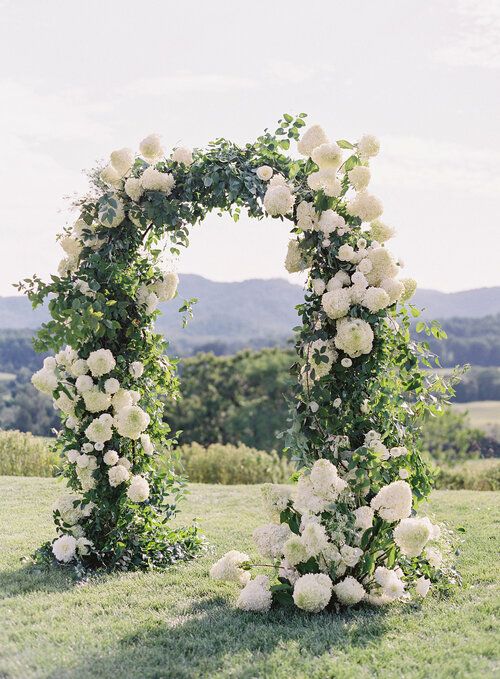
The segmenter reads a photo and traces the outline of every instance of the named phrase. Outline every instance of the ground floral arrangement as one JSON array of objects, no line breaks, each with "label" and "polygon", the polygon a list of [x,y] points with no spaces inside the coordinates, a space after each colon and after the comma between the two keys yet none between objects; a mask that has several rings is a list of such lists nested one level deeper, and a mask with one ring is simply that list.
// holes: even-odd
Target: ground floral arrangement
[{"label": "ground floral arrangement", "polygon": [[[60,497],[53,510],[58,537],[38,549],[37,561],[75,564],[76,570],[158,568],[197,554],[203,542],[195,526],[174,529],[169,525],[186,482],[172,471],[158,473],[155,457],[174,451],[175,435],[162,421],[162,398],[178,398],[179,387],[175,366],[165,355],[166,343],[153,329],[159,303],[176,297],[178,275],[162,264],[165,249],[175,256],[188,244],[189,226],[198,223],[212,210],[229,212],[236,222],[244,209],[253,218],[274,217],[293,223],[285,266],[289,272],[309,271],[304,303],[298,307],[303,324],[296,329],[297,363],[291,368],[298,379],[285,446],[298,466],[294,487],[266,485],[264,495],[271,522],[255,530],[254,539],[265,563],[253,564],[247,554],[231,551],[210,569],[213,578],[239,582],[243,587],[237,605],[244,610],[268,611],[272,604],[295,605],[309,612],[365,601],[383,603],[409,596],[412,591],[424,597],[433,581],[443,587],[457,576],[436,545],[447,536],[426,518],[418,518],[413,508],[430,493],[430,475],[419,454],[417,421],[426,413],[437,414],[452,392],[450,384],[426,370],[434,359],[426,344],[410,341],[410,316],[419,314],[408,302],[416,287],[415,280],[398,278],[402,264],[384,247],[394,230],[379,220],[383,206],[367,189],[370,179],[369,161],[379,150],[378,140],[368,134],[355,143],[330,141],[318,125],[301,135],[305,116],[284,116],[274,134],[267,132],[243,148],[219,138],[203,150],[176,148],[167,159],[156,134],[141,141],[139,155],[126,148],[111,153],[110,164],[91,173],[91,192],[76,203],[79,218],[59,236],[66,256],[48,285],[35,276],[18,284],[36,307],[48,298],[52,319],[37,333],[36,348],[56,352],[31,379],[37,389],[52,396],[63,420],[56,444],[65,459],[63,472],[73,493]],[[440,338],[440,326],[420,324],[419,329]],[[292,142],[297,142],[301,160],[286,154]],[[179,311],[191,312],[188,300]]]}]

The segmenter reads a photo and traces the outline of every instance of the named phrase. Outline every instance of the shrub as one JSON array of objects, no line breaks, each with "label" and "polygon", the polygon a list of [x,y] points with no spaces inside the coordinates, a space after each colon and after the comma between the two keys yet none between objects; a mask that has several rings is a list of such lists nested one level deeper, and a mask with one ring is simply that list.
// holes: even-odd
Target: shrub
[{"label": "shrub", "polygon": [[435,487],[439,489],[461,490],[462,489],[470,490],[489,491],[500,490],[500,460],[494,459],[484,459],[482,460],[471,460],[452,466],[438,466],[436,469],[436,478]]},{"label": "shrub", "polygon": [[179,470],[186,474],[190,482],[202,483],[235,484],[254,484],[266,482],[282,483],[288,481],[294,468],[286,459],[279,457],[275,451],[270,452],[260,451],[242,444],[234,445],[212,444],[205,448],[197,443],[182,445],[179,450],[181,461],[178,466]]},{"label": "shrub", "polygon": [[41,476],[46,477],[55,475],[59,458],[57,454],[52,451],[48,439],[34,436],[30,433],[23,433],[16,430],[11,431],[0,431],[0,475],[17,476]]}]

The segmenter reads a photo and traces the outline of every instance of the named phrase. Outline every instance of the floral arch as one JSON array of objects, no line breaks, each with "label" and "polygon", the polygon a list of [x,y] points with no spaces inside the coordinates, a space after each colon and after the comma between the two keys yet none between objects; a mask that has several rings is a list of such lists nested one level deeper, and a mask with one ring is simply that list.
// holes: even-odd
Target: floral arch
[{"label": "floral arch", "polygon": [[[425,346],[410,341],[409,318],[419,312],[405,305],[417,286],[412,279],[397,279],[401,266],[384,245],[394,231],[380,220],[382,203],[368,192],[371,158],[379,152],[378,140],[366,134],[356,143],[330,141],[320,126],[312,126],[301,136],[305,115],[282,117],[277,130],[241,147],[219,138],[200,151],[177,147],[167,159],[156,134],[143,139],[138,156],[128,148],[112,152],[109,165],[92,173],[91,192],[76,203],[79,219],[59,237],[66,256],[48,285],[35,276],[20,285],[35,306],[48,297],[52,319],[39,330],[36,347],[56,352],[33,377],[34,386],[52,396],[64,422],[56,443],[65,459],[63,474],[73,492],[62,497],[53,508],[58,537],[40,548],[37,559],[73,563],[80,569],[159,568],[196,554],[202,541],[194,526],[176,530],[168,525],[185,485],[169,464],[158,467],[158,453],[172,452],[175,438],[162,421],[162,399],[178,395],[178,378],[165,354],[166,342],[153,329],[158,303],[175,297],[178,275],[161,267],[162,245],[166,236],[171,254],[188,245],[189,228],[213,210],[229,212],[237,222],[241,209],[259,220],[266,215],[290,221],[292,235],[285,264],[289,272],[309,270],[304,301],[298,308],[302,323],[296,333],[297,362],[291,367],[298,379],[285,446],[297,464],[299,482],[292,488],[268,485],[263,489],[271,522],[255,531],[256,544],[272,573],[251,579],[249,556],[233,550],[211,568],[212,577],[237,581],[244,586],[237,604],[246,610],[267,610],[273,602],[291,603],[312,612],[330,605],[353,605],[364,599],[379,603],[400,598],[415,588],[423,596],[432,581],[444,583],[448,574],[434,545],[440,531],[427,519],[414,517],[414,508],[430,491],[430,475],[419,454],[418,421],[427,410],[437,413],[451,389],[438,378],[430,379],[425,369],[432,358]],[[300,159],[286,153],[296,141]]]}]

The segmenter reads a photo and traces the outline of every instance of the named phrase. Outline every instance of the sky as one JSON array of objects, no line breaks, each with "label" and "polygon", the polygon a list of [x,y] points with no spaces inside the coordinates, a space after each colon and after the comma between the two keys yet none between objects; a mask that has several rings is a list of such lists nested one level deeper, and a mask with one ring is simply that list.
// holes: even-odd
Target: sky
[{"label": "sky", "polygon": [[[126,146],[137,149],[141,139],[153,132],[161,134],[165,149],[181,144],[200,148],[219,135],[242,143],[253,140],[266,127],[273,129],[281,113],[307,112],[310,123],[320,123],[331,139],[357,139],[365,132],[379,136],[382,152],[372,161],[371,191],[384,202],[384,220],[398,229],[391,250],[405,261],[405,274],[416,277],[420,286],[448,292],[500,284],[500,2],[496,0],[379,0],[315,0],[303,1],[172,0],[0,0],[0,295],[17,294],[11,283],[36,273],[47,279],[63,255],[54,236],[76,217],[68,212],[68,197],[86,191],[85,170],[106,159],[112,150]],[[288,275],[283,266],[289,227],[277,219],[233,221],[213,215],[191,231],[191,245],[176,265],[179,272],[196,273],[218,281],[281,277],[298,282],[297,275]]]}]

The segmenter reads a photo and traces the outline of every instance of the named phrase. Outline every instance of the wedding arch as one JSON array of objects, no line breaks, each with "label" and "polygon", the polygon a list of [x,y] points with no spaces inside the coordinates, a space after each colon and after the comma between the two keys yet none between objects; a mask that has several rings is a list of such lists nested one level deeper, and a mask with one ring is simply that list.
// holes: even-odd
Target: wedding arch
[{"label": "wedding arch", "polygon": [[[63,420],[56,444],[65,459],[63,473],[72,492],[60,497],[53,510],[58,537],[39,548],[37,560],[74,564],[79,570],[158,568],[195,555],[203,542],[195,527],[174,528],[169,524],[186,483],[167,461],[176,439],[162,419],[162,398],[176,398],[179,384],[163,338],[153,330],[158,304],[176,296],[177,274],[162,268],[163,243],[177,257],[180,246],[188,246],[189,228],[213,210],[230,213],[237,222],[242,209],[257,220],[267,216],[290,221],[291,233],[285,265],[289,272],[309,271],[296,337],[297,360],[291,369],[298,378],[284,445],[298,466],[295,487],[265,485],[264,495],[271,522],[255,531],[256,546],[272,573],[251,578],[249,555],[232,550],[211,568],[212,578],[235,580],[243,586],[237,605],[245,610],[267,610],[274,601],[317,612],[328,605],[352,605],[364,599],[378,604],[407,596],[414,588],[423,597],[433,581],[444,587],[452,572],[435,545],[441,531],[427,519],[414,516],[414,507],[430,493],[430,474],[419,454],[418,423],[425,412],[437,413],[450,394],[449,384],[425,371],[433,359],[426,345],[410,340],[410,317],[419,313],[407,303],[417,286],[412,279],[397,279],[402,265],[385,247],[394,230],[381,221],[382,205],[367,189],[370,179],[369,160],[379,152],[378,139],[366,134],[356,143],[330,141],[321,127],[314,125],[302,135],[306,115],[285,115],[274,133],[267,132],[242,147],[221,138],[200,149],[175,148],[167,159],[157,134],[142,140],[139,155],[126,148],[113,152],[108,165],[91,174],[91,192],[76,203],[78,218],[58,239],[66,255],[49,284],[35,276],[19,285],[36,307],[48,298],[51,318],[39,331],[35,347],[56,352],[31,379],[36,388],[52,396]],[[439,326],[419,328],[440,336]],[[287,153],[296,141],[298,154]]]}]

